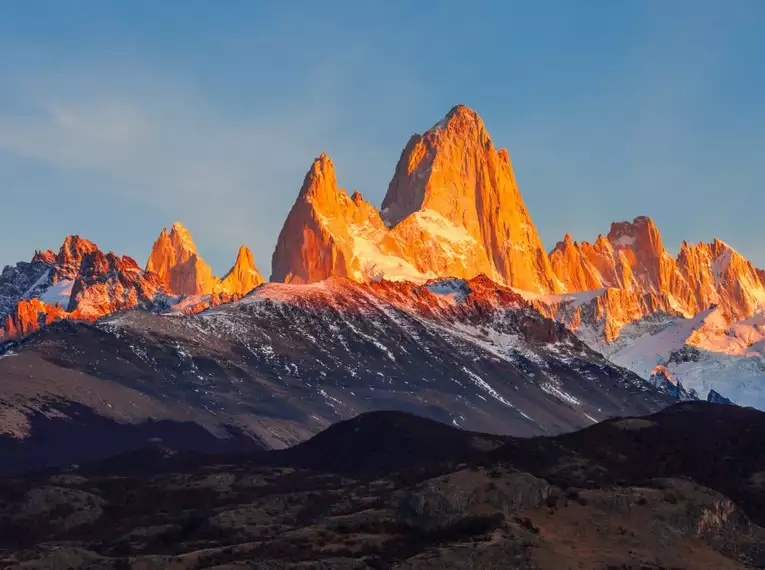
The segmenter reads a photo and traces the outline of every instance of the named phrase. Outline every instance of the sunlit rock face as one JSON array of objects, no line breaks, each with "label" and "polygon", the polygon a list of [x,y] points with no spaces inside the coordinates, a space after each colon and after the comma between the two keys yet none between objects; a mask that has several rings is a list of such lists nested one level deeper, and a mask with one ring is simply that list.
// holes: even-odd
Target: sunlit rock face
[{"label": "sunlit rock face", "polygon": [[23,299],[18,302],[11,313],[6,316],[0,330],[0,341],[17,339],[32,333],[58,320],[69,317],[69,313],[59,305],[51,306],[37,299]]},{"label": "sunlit rock face", "polygon": [[517,188],[507,151],[495,149],[479,115],[461,104],[424,134],[412,137],[403,152],[383,203],[382,215],[356,192],[352,197],[338,187],[333,163],[324,153],[313,164],[279,238],[273,258],[272,281],[311,282],[337,276],[363,281],[378,279],[422,281],[441,276],[469,278],[484,274],[497,283],[533,292],[546,293],[562,290]]},{"label": "sunlit rock face", "polygon": [[240,297],[265,281],[254,263],[252,252],[245,245],[240,248],[234,266],[222,279],[214,276],[211,268],[200,255],[189,231],[181,222],[176,222],[169,232],[164,228],[153,246],[145,271],[156,274],[169,294],[185,296],[217,294],[225,294]]},{"label": "sunlit rock face", "polygon": [[445,248],[436,256],[419,256],[420,235],[410,230],[401,232],[402,241],[423,269],[439,273],[447,263],[453,267],[452,274],[463,278],[483,274],[502,284],[533,292],[554,292],[561,289],[518,189],[507,150],[495,148],[479,115],[462,104],[451,109],[445,118],[424,134],[413,136],[402,154],[382,205],[382,217],[395,231],[413,215],[410,225],[427,227],[435,223],[454,238],[452,242],[461,245],[455,251]]},{"label": "sunlit rock face", "polygon": [[264,282],[264,278],[255,265],[252,251],[247,246],[240,246],[235,263],[231,270],[221,279],[216,292],[238,296],[242,296]]},{"label": "sunlit rock face", "polygon": [[765,287],[762,280],[763,273],[727,244],[716,238],[712,243],[689,244],[684,241],[676,259],[665,250],[658,228],[650,218],[641,216],[630,222],[613,223],[607,237],[599,236],[595,244],[574,242],[569,234],[550,252],[552,266],[559,280],[571,291],[604,290],[586,303],[575,303],[553,297],[539,304],[542,311],[577,327],[582,323],[600,324],[605,341],[615,340],[624,325],[656,312],[689,317],[714,306],[719,307],[729,322],[748,318],[765,306]]},{"label": "sunlit rock face", "polygon": [[133,259],[127,256],[118,256],[112,252],[104,253],[94,243],[75,235],[67,237],[56,255],[51,251],[37,252],[30,263],[21,262],[14,267],[6,269],[0,277],[0,289],[3,300],[0,318],[0,341],[20,338],[61,319],[93,321],[112,312],[150,303],[161,290],[161,284],[156,275],[142,271]]},{"label": "sunlit rock face", "polygon": [[136,307],[157,309],[154,304],[159,300],[161,307],[183,304],[186,312],[197,312],[209,307],[241,298],[264,281],[254,262],[252,253],[245,245],[240,248],[234,265],[223,279],[216,278],[199,254],[188,230],[180,222],[174,224],[170,232],[163,230],[153,246],[146,270],[142,270],[132,258],[102,251],[92,242],[77,235],[68,236],[57,252],[50,250],[36,252],[31,261],[6,267],[0,275],[0,342],[22,338],[58,320],[94,321],[111,313]]},{"label": "sunlit rock face", "polygon": [[180,222],[176,222],[169,233],[164,228],[153,246],[146,267],[146,271],[157,275],[167,291],[181,295],[192,295],[210,293],[214,290],[216,283],[211,269],[199,255],[190,233]]},{"label": "sunlit rock face", "polygon": [[314,162],[306,175],[301,189],[280,233],[273,256],[271,280],[292,283],[308,283],[322,280],[332,276],[345,277],[362,281],[367,277],[363,272],[365,260],[360,257],[360,249],[366,245],[370,248],[369,256],[380,256],[387,232],[377,211],[357,193],[350,197],[343,188],[338,188],[334,164],[326,154],[322,153]]}]

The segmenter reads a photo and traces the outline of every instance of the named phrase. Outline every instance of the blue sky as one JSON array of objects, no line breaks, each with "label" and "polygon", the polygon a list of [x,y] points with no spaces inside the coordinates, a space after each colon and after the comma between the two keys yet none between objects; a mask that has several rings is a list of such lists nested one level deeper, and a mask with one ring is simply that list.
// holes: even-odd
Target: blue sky
[{"label": "blue sky", "polygon": [[263,273],[268,274],[276,237],[313,158],[325,150],[334,160],[341,184],[380,204],[400,153],[411,134],[429,128],[455,104],[464,103],[480,112],[497,146],[508,146],[524,198],[548,250],[569,230],[580,241],[607,232],[610,222],[647,214],[655,219],[671,252],[682,242],[722,238],[764,267],[765,159],[765,1],[612,1],[466,2],[152,1],[68,1],[6,3],[0,27],[0,265],[30,258],[34,249],[57,248],[68,233],[78,233],[104,248],[134,256],[142,265],[159,230],[180,219],[189,227],[201,252],[220,275],[233,263],[239,244],[249,244]]}]

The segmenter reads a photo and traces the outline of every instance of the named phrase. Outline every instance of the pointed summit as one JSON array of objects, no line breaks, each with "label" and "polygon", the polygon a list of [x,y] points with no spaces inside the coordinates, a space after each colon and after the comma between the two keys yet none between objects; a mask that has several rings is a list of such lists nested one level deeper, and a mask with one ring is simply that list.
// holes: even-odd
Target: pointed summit
[{"label": "pointed summit", "polygon": [[[305,177],[301,189],[280,233],[272,259],[272,269],[271,280],[298,283],[309,283],[335,276],[364,281],[369,277],[363,266],[368,260],[368,255],[376,256],[381,242],[385,239],[386,230],[376,209],[363,199],[358,191],[351,199],[344,190],[338,188],[334,166],[327,154],[323,153],[312,164]],[[359,255],[363,249],[367,257]]]},{"label": "pointed summit", "polygon": [[598,258],[598,254],[594,247],[587,242],[578,243],[574,241],[570,233],[566,233],[563,241],[558,242],[551,252],[549,257],[553,270],[558,278],[568,291],[586,291],[600,288],[604,279],[600,272],[603,264]]},{"label": "pointed summit", "polygon": [[243,245],[239,249],[235,263],[232,268],[223,278],[218,289],[223,292],[238,296],[244,295],[248,293],[253,289],[265,281],[255,265],[252,252],[249,248]]},{"label": "pointed summit", "polygon": [[338,190],[334,164],[328,155],[322,152],[313,162],[304,179],[299,195],[298,199],[303,199],[311,201],[317,200],[322,201],[326,200],[335,201]]},{"label": "pointed summit", "polygon": [[172,227],[170,233],[164,228],[153,245],[151,253],[146,266],[146,271],[156,274],[168,292],[179,295],[192,295],[212,292],[216,284],[211,269],[198,254],[190,232],[185,227],[181,222],[175,222]]},{"label": "pointed summit", "polygon": [[[560,287],[518,189],[507,152],[496,150],[480,116],[464,105],[456,105],[446,116],[423,135],[413,135],[403,151],[382,205],[382,216],[388,227],[395,227],[414,213],[436,215],[451,235],[461,232],[476,244],[460,273],[463,278],[483,274],[503,284],[534,292],[557,292]],[[445,260],[431,255],[431,263],[424,259],[418,259],[420,271],[441,274]],[[421,239],[415,231],[407,230],[413,240]]]},{"label": "pointed summit", "polygon": [[178,244],[186,250],[195,253],[197,252],[196,246],[192,238],[190,231],[180,221],[176,221],[172,226],[170,236],[171,241]]},{"label": "pointed summit", "polygon": [[62,278],[72,279],[76,276],[83,258],[89,254],[98,251],[98,247],[92,242],[77,235],[69,235],[65,239],[56,257],[55,261],[59,268],[59,273]]},{"label": "pointed summit", "polygon": [[484,144],[492,144],[482,119],[477,112],[462,104],[458,104],[449,111],[446,116],[429,129],[425,134],[435,133],[441,131],[454,134],[460,137],[477,140]]}]

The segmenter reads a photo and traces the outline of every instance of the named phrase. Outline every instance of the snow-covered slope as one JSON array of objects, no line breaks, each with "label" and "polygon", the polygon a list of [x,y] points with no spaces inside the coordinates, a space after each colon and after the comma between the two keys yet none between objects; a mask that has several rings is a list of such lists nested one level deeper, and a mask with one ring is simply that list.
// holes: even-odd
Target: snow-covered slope
[{"label": "snow-covered slope", "polygon": [[264,284],[240,301],[217,306],[197,314],[159,314],[142,310],[122,311],[90,325],[60,323],[11,346],[0,361],[0,426],[7,433],[35,438],[36,428],[55,440],[55,430],[42,428],[55,420],[77,425],[81,418],[100,418],[103,430],[116,429],[114,423],[138,426],[149,420],[194,423],[215,434],[240,433],[268,447],[281,447],[301,440],[335,422],[367,411],[385,409],[407,411],[472,430],[521,435],[552,434],[583,427],[609,417],[650,413],[674,401],[625,369],[617,367],[576,339],[567,329],[529,309],[517,294],[486,279],[434,281],[424,286],[383,281],[364,285],[340,278],[312,284]]},{"label": "snow-covered slope", "polygon": [[761,313],[739,322],[729,324],[720,308],[713,308],[687,319],[668,315],[656,315],[628,325],[622,331],[620,338],[610,344],[601,342],[593,345],[615,363],[631,370],[648,379],[658,364],[664,366],[672,377],[704,398],[712,389],[741,405],[746,405],[765,409],[765,316]]}]

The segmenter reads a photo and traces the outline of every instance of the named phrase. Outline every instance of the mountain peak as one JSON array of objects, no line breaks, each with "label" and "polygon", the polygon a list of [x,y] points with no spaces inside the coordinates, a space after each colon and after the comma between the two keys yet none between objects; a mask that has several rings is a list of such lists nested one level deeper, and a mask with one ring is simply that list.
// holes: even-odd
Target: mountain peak
[{"label": "mountain peak", "polygon": [[334,163],[326,153],[322,152],[313,162],[310,168],[306,173],[303,184],[299,193],[299,199],[304,198],[312,198],[323,199],[338,192]]},{"label": "mountain peak", "polygon": [[251,250],[245,245],[241,245],[238,251],[236,260],[237,262],[249,260],[251,263],[253,259],[253,255]]},{"label": "mountain peak", "polygon": [[238,296],[244,295],[248,293],[253,289],[265,281],[255,265],[252,252],[247,246],[243,245],[239,248],[235,264],[231,269],[223,278],[220,283],[219,290],[223,292]]},{"label": "mountain peak", "polygon": [[734,252],[737,251],[726,242],[716,237],[713,240],[713,247],[716,251],[720,251],[729,250]]},{"label": "mountain peak", "polygon": [[80,250],[87,250],[92,251],[98,249],[94,243],[86,239],[82,238],[78,234],[73,234],[66,237],[60,249],[60,252],[69,252],[70,254]]},{"label": "mountain peak", "polygon": [[211,269],[198,254],[190,232],[181,222],[175,222],[172,226],[169,234],[164,227],[154,244],[146,266],[146,271],[156,274],[168,292],[183,295],[190,295],[212,292],[215,285]]},{"label": "mountain peak", "polygon": [[169,236],[175,247],[182,247],[194,253],[198,252],[190,232],[181,221],[177,221],[173,223]]},{"label": "mountain peak", "polygon": [[79,269],[79,264],[85,256],[93,252],[98,251],[98,247],[92,242],[77,235],[68,235],[65,239],[56,258],[56,263],[60,265],[62,272],[67,273],[66,278],[72,278]]},{"label": "mountain peak", "polygon": [[309,283],[333,277],[351,277],[361,281],[367,277],[362,264],[374,264],[374,260],[384,256],[379,249],[387,231],[376,208],[364,200],[358,191],[351,197],[338,186],[333,161],[323,152],[312,164],[306,175],[299,194],[282,227],[272,258],[271,280],[298,283]]},{"label": "mountain peak", "polygon": [[[382,219],[396,233],[407,233],[405,250],[420,250],[423,232],[429,229],[411,218],[418,217],[432,230],[435,220],[442,229],[440,235],[459,236],[462,266],[457,265],[445,249],[437,255],[423,251],[416,261],[419,271],[439,274],[446,267],[460,269],[453,276],[469,278],[482,273],[503,284],[535,292],[550,292],[559,288],[548,259],[518,189],[507,152],[497,152],[479,115],[464,105],[456,105],[445,117],[423,135],[413,135],[402,153],[382,204]],[[412,227],[397,229],[399,224]]]},{"label": "mountain peak", "polygon": [[36,250],[34,255],[32,259],[32,263],[41,263],[52,264],[56,262],[56,253],[52,250],[49,249],[44,251]]},{"label": "mountain peak", "polygon": [[448,112],[445,118],[448,120],[460,120],[471,121],[483,127],[483,121],[477,112],[463,104],[457,104]]},{"label": "mountain peak", "polygon": [[[631,221],[613,222],[607,237],[608,240],[615,248],[632,247],[646,247],[657,252],[663,249],[661,237],[657,227],[651,218],[647,216],[638,216]],[[635,245],[640,241],[640,245]]]},{"label": "mountain peak", "polygon": [[445,137],[452,140],[468,142],[476,142],[483,146],[492,146],[491,140],[486,129],[483,121],[478,113],[465,105],[460,104],[453,107],[445,116],[429,129],[425,132],[424,137],[433,137],[440,138]]}]

